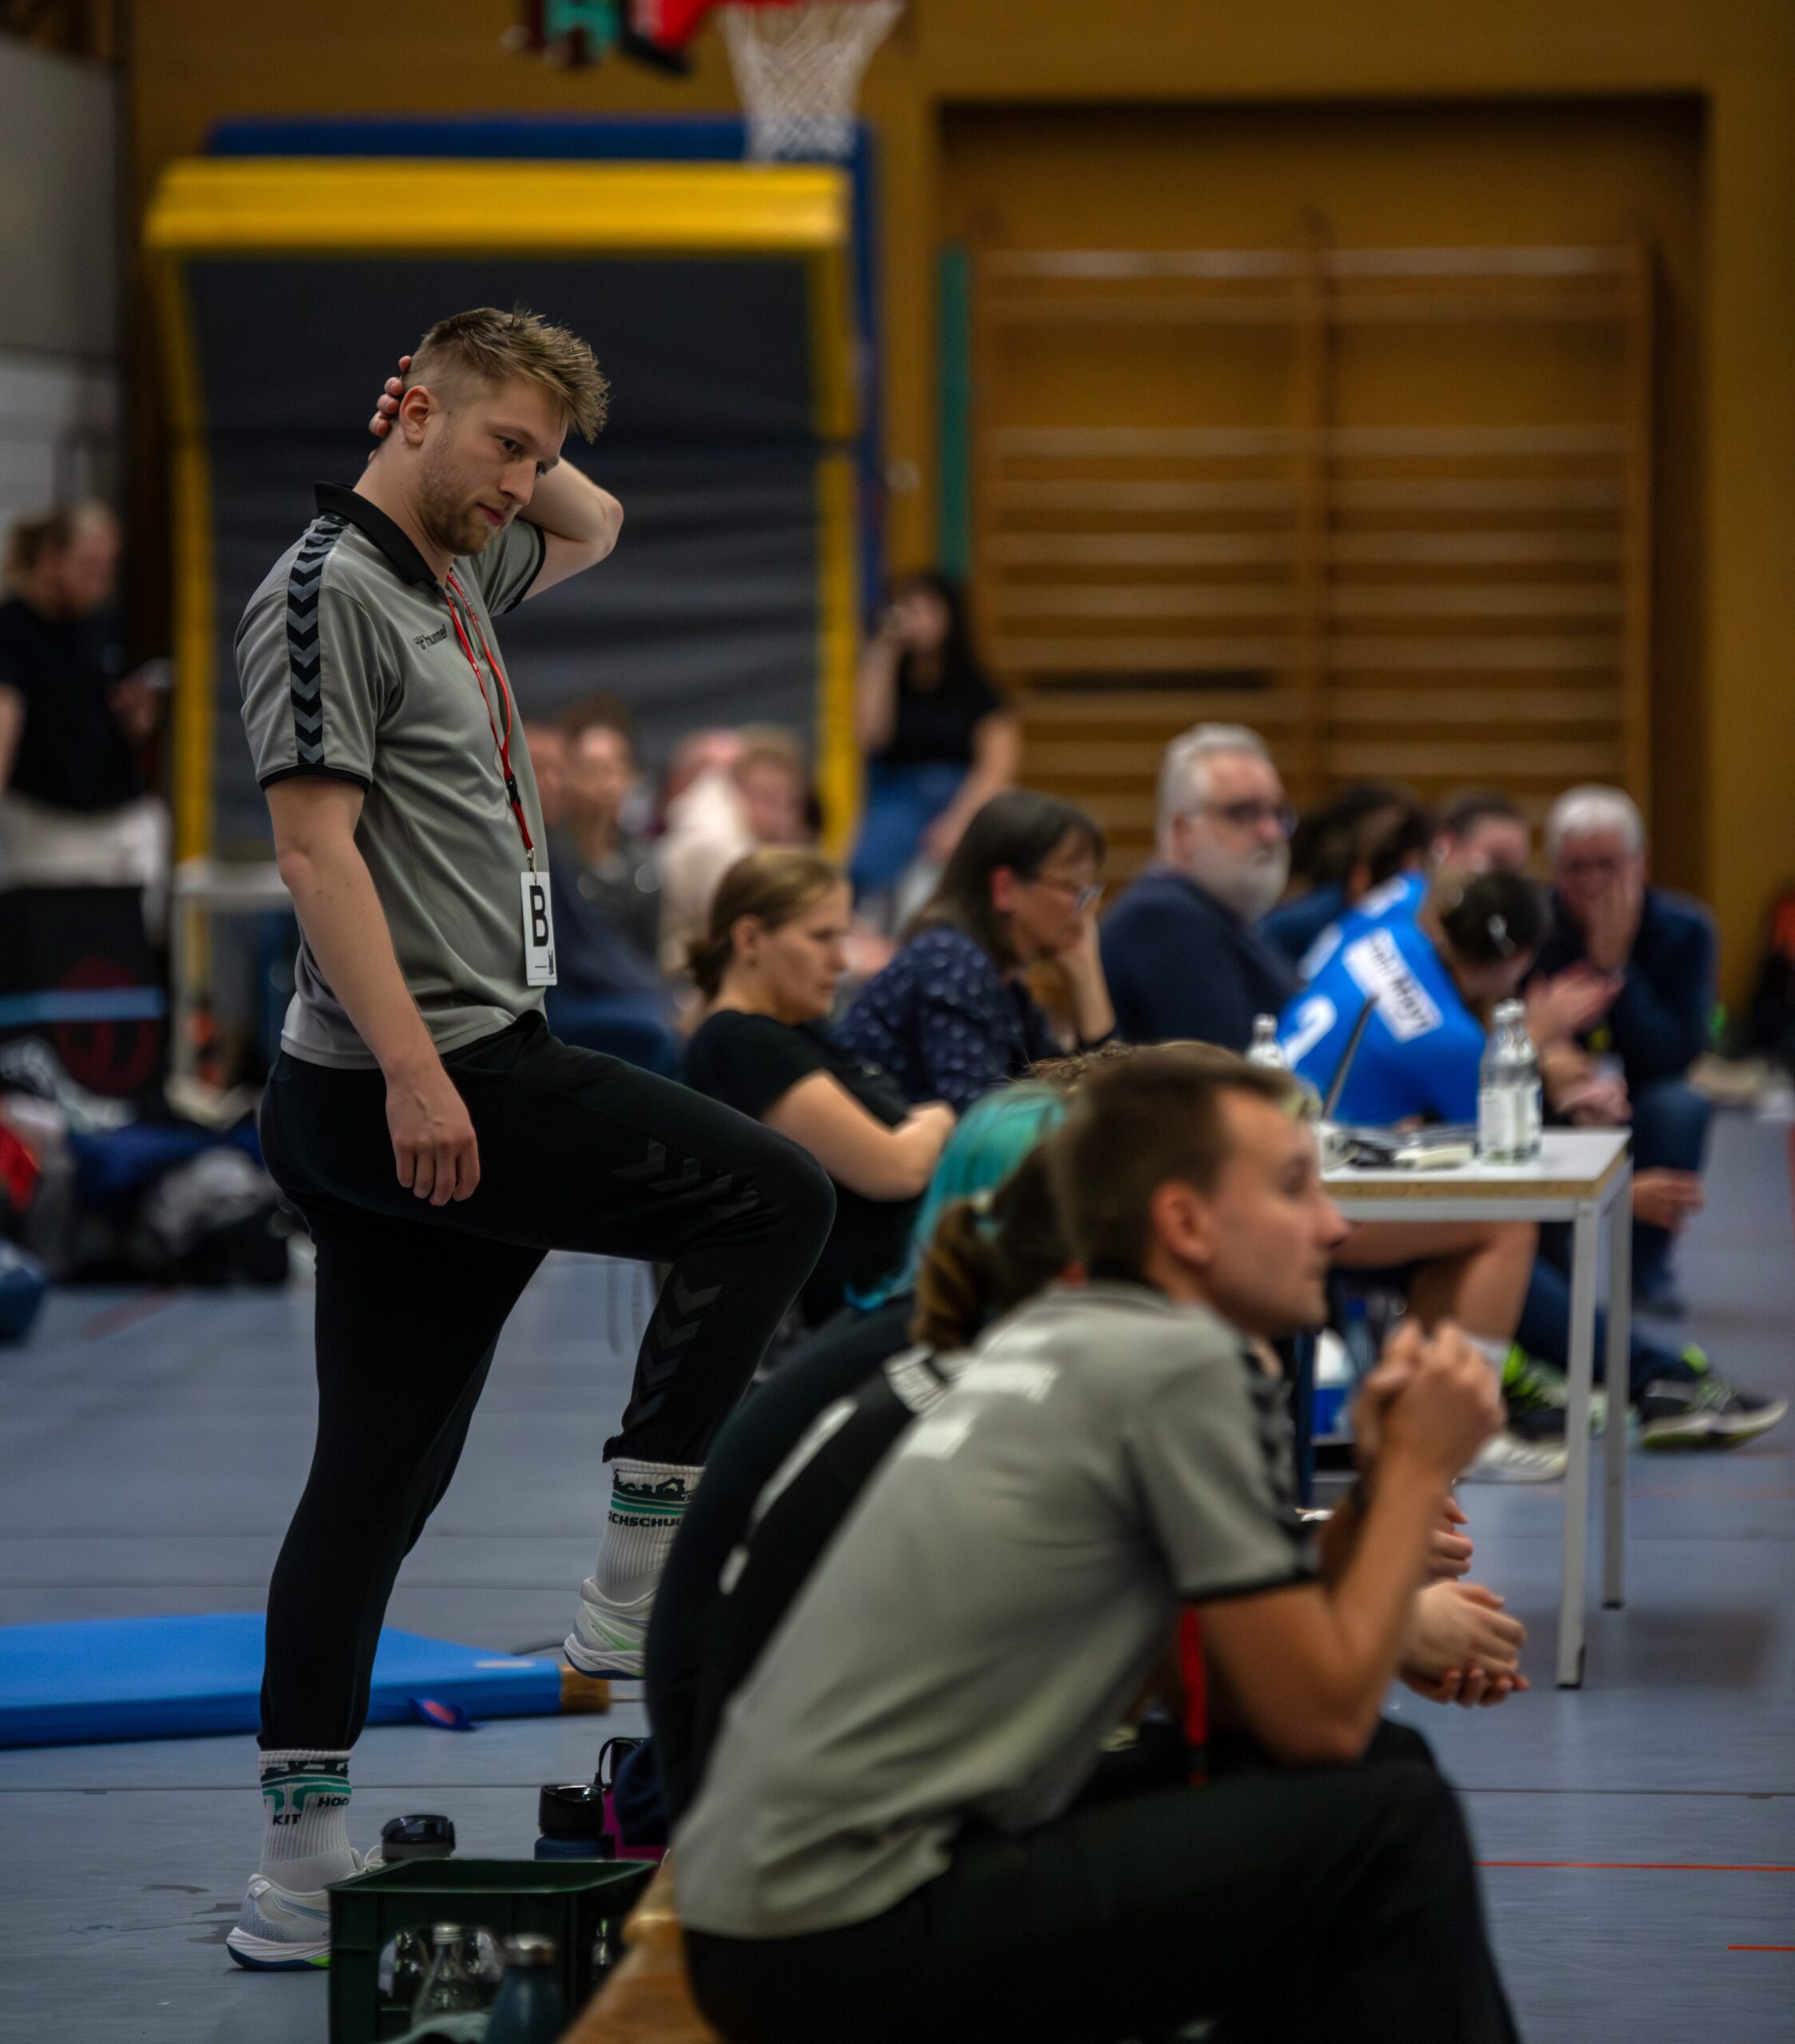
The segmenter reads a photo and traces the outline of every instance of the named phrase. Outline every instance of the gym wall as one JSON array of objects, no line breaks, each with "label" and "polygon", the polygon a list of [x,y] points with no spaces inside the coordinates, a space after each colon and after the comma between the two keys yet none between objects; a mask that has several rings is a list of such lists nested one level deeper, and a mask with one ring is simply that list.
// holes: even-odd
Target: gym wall
[{"label": "gym wall", "polygon": [[[882,145],[892,542],[899,563],[930,559],[935,549],[937,335],[935,271],[950,202],[950,122],[966,107],[1282,106],[1294,113],[1381,106],[1491,109],[1512,115],[1517,149],[1535,108],[1547,123],[1589,102],[1694,105],[1693,165],[1674,172],[1697,234],[1682,278],[1689,311],[1682,390],[1659,420],[1690,451],[1680,470],[1662,447],[1675,489],[1657,515],[1678,524],[1677,553],[1656,530],[1662,588],[1652,718],[1660,755],[1652,804],[1662,877],[1707,894],[1722,919],[1728,991],[1738,995],[1767,895],[1795,866],[1795,806],[1786,793],[1795,745],[1795,616],[1787,601],[1788,537],[1795,523],[1795,381],[1787,374],[1788,335],[1795,330],[1795,14],[1774,0],[1524,0],[1500,9],[1442,9],[1432,0],[1274,0],[1248,10],[1207,0],[917,0],[870,72],[862,104]],[[414,110],[719,111],[734,102],[719,38],[703,37],[695,76],[681,82],[616,63],[600,73],[559,73],[501,52],[505,0],[400,0],[375,14],[340,0],[316,0],[302,18],[219,0],[138,0],[131,91],[135,188],[141,201],[162,162],[199,147],[211,122],[234,115]],[[141,505],[153,507],[160,484],[153,390],[140,382],[136,424]],[[145,631],[153,635],[165,572],[147,563],[139,598]],[[1633,210],[1666,251],[1674,241],[1648,191]],[[1488,159],[1495,195],[1509,173],[1499,147]]]}]

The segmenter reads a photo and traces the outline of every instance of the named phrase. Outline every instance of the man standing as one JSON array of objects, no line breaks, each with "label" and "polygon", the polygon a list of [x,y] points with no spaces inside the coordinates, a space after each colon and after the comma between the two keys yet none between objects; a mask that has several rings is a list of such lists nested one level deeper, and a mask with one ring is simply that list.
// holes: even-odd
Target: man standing
[{"label": "man standing", "polygon": [[[1710,1118],[1710,1104],[1687,1083],[1687,1070],[1706,1044],[1716,996],[1716,943],[1711,918],[1698,904],[1646,885],[1644,824],[1632,799],[1618,788],[1586,785],[1570,790],[1555,804],[1547,826],[1556,919],[1535,963],[1535,977],[1548,979],[1574,968],[1605,980],[1607,999],[1575,1033],[1599,1080],[1605,1075],[1623,1079],[1632,1122],[1635,1169],[1678,1174],[1685,1213],[1700,1206],[1699,1182]],[[1641,1305],[1661,1313],[1682,1313],[1670,1270],[1673,1229],[1635,1221],[1633,1288]]]},{"label": "man standing", "polygon": [[1202,725],[1171,742],[1162,761],[1159,799],[1159,862],[1135,881],[1102,926],[1101,956],[1122,1039],[1138,1044],[1191,1038],[1244,1052],[1258,1014],[1277,1014],[1298,988],[1293,968],[1252,927],[1282,893],[1288,870],[1288,842],[1292,821],[1279,777],[1258,735],[1238,726]]},{"label": "man standing", "polygon": [[390,428],[354,490],[321,485],[316,517],[252,599],[236,636],[245,723],[302,932],[294,995],[260,1118],[268,1167],[306,1216],[317,1249],[318,1435],[311,1470],[270,1585],[260,1740],[265,1845],[228,1948],[247,1967],[287,1968],[328,1963],[327,1887],[361,1864],[347,1841],[348,1754],[364,1722],[374,1648],[395,1573],[448,1485],[506,1316],[549,1248],[602,1253],[669,1266],[611,1458],[614,1486],[604,1539],[568,1653],[584,1671],[637,1675],[658,1571],[710,1442],[816,1256],[833,1210],[827,1179],[797,1148],[666,1081],[553,1040],[541,1007],[556,969],[539,799],[496,646],[495,616],[610,553],[622,519],[616,501],[559,459],[570,424],[590,438],[602,422],[606,386],[586,343],[530,315],[481,309],[445,319],[425,336],[390,412]]}]

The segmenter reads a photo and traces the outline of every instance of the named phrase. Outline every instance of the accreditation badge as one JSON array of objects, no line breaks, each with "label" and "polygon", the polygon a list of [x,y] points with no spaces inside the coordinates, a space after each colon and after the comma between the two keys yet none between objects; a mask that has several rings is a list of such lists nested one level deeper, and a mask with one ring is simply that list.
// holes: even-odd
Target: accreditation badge
[{"label": "accreditation badge", "polygon": [[532,987],[552,986],[557,981],[549,875],[545,872],[526,870],[521,875],[521,917],[526,984]]}]

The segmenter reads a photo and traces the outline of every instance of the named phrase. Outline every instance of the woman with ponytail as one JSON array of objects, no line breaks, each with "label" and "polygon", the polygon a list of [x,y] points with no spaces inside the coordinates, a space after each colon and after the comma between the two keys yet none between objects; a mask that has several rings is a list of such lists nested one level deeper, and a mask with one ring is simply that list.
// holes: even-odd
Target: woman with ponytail
[{"label": "woman with ponytail", "polygon": [[690,971],[706,1007],[686,1052],[682,1075],[687,1085],[758,1120],[809,1151],[835,1182],[838,1204],[830,1236],[798,1303],[805,1325],[814,1327],[841,1309],[851,1293],[880,1285],[901,1264],[917,1206],[955,1120],[952,1109],[937,1102],[912,1108],[895,1083],[877,1066],[838,1047],[823,1028],[842,973],[850,903],[847,883],[827,861],[800,850],[767,849],[747,854],[727,871],[714,897],[707,930],[689,948]]},{"label": "woman with ponytail", "polygon": [[[1064,1258],[1039,1147],[1064,1118],[1066,1086],[1023,1083],[996,1091],[970,1109],[951,1136],[917,1219],[909,1261],[897,1286],[822,1328],[751,1395],[719,1436],[661,1580],[647,1653],[648,1704],[664,1803],[676,1820],[694,1795],[721,1708],[863,1480],[913,1412],[939,1394],[949,1373],[937,1350],[956,1349],[1059,1274]],[[828,1467],[808,1471],[775,1528],[756,1505],[775,1476],[787,1474],[801,1444],[830,1420],[838,1428]],[[744,1580],[745,1543],[754,1535],[755,1583]],[[719,1587],[725,1575],[751,1595],[735,1604]]]}]

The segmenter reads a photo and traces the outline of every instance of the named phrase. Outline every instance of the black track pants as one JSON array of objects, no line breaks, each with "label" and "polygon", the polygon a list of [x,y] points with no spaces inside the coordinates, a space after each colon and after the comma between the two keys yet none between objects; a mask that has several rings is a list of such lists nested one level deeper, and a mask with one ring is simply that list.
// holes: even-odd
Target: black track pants
[{"label": "black track pants", "polygon": [[969,1832],[954,1845],[950,1868],[882,1916],[850,1928],[788,1939],[742,1940],[686,1931],[688,1961],[700,2008],[736,2044],[982,2044],[1010,2037],[1038,2044],[1106,2044],[1164,2034],[1213,2016],[1234,2044],[1514,2044],[1516,2032],[1485,1938],[1473,1861],[1455,1797],[1418,1739],[1392,1729],[1359,1765],[1325,1770],[1249,1769],[1198,1788],[1160,1788],[1086,1806],[1019,1837]]},{"label": "black track pants", "polygon": [[560,1044],[534,1016],[446,1059],[478,1139],[481,1181],[470,1199],[432,1208],[398,1183],[379,1072],[331,1070],[281,1056],[265,1095],[260,1129],[270,1171],[306,1216],[317,1248],[315,1335],[319,1406],[315,1456],[270,1586],[260,1741],[265,1749],[339,1749],[351,1745],[363,1725],[377,1637],[398,1568],[450,1483],[505,1319],[549,1248],[604,1254],[671,1266],[640,1352],[630,1401],[605,1455],[698,1465],[814,1262],[833,1216],[830,1182],[806,1152],[735,1111],[615,1059]]}]

